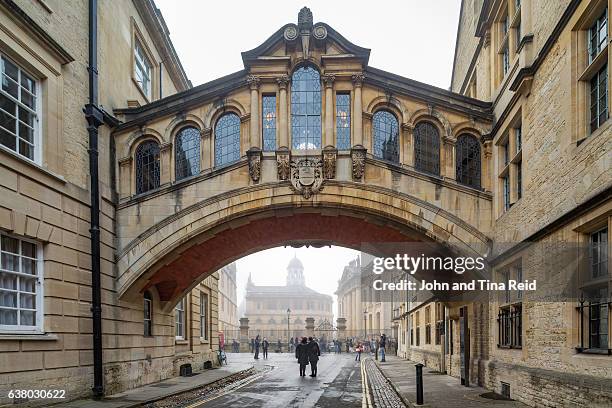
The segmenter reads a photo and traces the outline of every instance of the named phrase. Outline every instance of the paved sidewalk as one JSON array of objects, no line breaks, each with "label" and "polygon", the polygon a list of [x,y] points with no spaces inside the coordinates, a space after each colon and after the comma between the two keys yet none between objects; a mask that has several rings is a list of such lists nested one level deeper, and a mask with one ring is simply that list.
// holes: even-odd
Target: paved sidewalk
[{"label": "paved sidewalk", "polygon": [[[482,387],[475,386],[465,387],[460,384],[460,380],[454,377],[437,373],[428,367],[423,367],[424,403],[423,407],[457,408],[482,407],[525,408],[525,405],[517,401],[495,400],[482,397],[479,395],[490,392]],[[383,374],[393,385],[404,400],[412,406],[416,406],[416,376],[415,363],[395,356],[386,355],[386,363],[376,362]]]},{"label": "paved sidewalk", "polygon": [[228,365],[221,368],[216,368],[203,371],[198,374],[191,377],[175,377],[156,383],[137,388],[120,393],[111,395],[103,399],[98,401],[90,399],[61,403],[57,406],[73,408],[126,408],[139,406],[144,403],[194,389],[211,383],[236,373],[250,368],[254,366],[252,356],[247,354],[237,355],[228,353]]}]

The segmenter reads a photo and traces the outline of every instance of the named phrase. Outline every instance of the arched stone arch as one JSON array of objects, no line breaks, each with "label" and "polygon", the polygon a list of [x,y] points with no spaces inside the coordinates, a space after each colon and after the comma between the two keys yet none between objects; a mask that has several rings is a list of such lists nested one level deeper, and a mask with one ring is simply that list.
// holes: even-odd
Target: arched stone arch
[{"label": "arched stone arch", "polygon": [[442,138],[452,139],[453,134],[451,125],[447,118],[433,107],[429,107],[427,108],[421,109],[414,112],[411,116],[409,120],[409,124],[413,129],[419,122],[424,121],[428,121],[435,125],[438,129]]},{"label": "arched stone arch", "polygon": [[408,110],[400,100],[393,96],[385,96],[381,95],[371,100],[366,108],[366,112],[372,116],[376,111],[380,110],[385,109],[392,111],[396,116],[398,120],[400,126],[407,121],[410,115]]},{"label": "arched stone arch", "polygon": [[152,128],[144,127],[140,129],[131,133],[128,138],[126,143],[122,147],[121,153],[119,151],[118,157],[133,157],[137,146],[144,141],[149,139],[156,140],[160,146],[166,143],[171,141],[171,139],[166,140],[158,131]]},{"label": "arched stone arch", "polygon": [[307,59],[301,58],[295,61],[295,63],[290,67],[288,75],[290,79],[296,70],[301,69],[299,68],[311,66],[316,69],[321,77],[324,75],[324,71],[322,65],[318,62],[316,58],[311,56]]},{"label": "arched stone arch", "polygon": [[218,118],[223,114],[229,112],[233,112],[237,114],[241,119],[248,113],[242,104],[236,100],[231,98],[225,98],[217,101],[213,104],[204,116],[202,129],[211,129]]},{"label": "arched stone arch", "polygon": [[456,140],[458,136],[464,133],[470,134],[475,137],[480,141],[482,136],[488,133],[488,130],[484,128],[476,123],[472,121],[465,121],[453,125],[452,130],[453,139]]},{"label": "arched stone arch", "polygon": [[[323,191],[308,201],[297,198],[288,186],[279,186],[275,183],[253,186],[204,200],[177,213],[152,226],[119,250],[117,264],[118,269],[117,288],[120,296],[128,298],[155,284],[162,298],[171,308],[177,299],[193,287],[206,276],[224,265],[250,253],[281,245],[301,245],[305,242],[327,244],[333,243],[360,250],[363,242],[439,242],[458,253],[481,256],[489,251],[490,240],[474,227],[433,204],[390,189],[354,183],[330,181]],[[205,255],[215,252],[216,258]],[[277,223],[286,222],[284,228]]]},{"label": "arched stone arch", "polygon": [[179,114],[169,123],[164,132],[164,136],[165,140],[174,142],[174,139],[178,131],[182,128],[188,126],[193,126],[197,128],[202,132],[205,128],[204,121],[200,118],[193,114],[190,113],[186,114]]}]

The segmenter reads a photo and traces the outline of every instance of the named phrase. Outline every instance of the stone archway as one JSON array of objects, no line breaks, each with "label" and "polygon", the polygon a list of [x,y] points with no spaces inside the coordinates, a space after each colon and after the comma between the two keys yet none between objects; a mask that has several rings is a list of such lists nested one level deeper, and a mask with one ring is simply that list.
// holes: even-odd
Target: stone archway
[{"label": "stone archway", "polygon": [[305,200],[294,194],[288,186],[261,184],[213,197],[186,208],[150,227],[126,245],[118,255],[118,290],[121,297],[130,298],[153,286],[169,309],[180,297],[206,276],[229,262],[254,252],[281,245],[313,244],[318,245],[332,244],[357,249],[364,243],[439,241],[455,252],[481,255],[487,252],[489,246],[488,237],[457,217],[433,205],[406,194],[383,188],[361,184],[330,181],[326,184],[325,189],[310,200]]}]

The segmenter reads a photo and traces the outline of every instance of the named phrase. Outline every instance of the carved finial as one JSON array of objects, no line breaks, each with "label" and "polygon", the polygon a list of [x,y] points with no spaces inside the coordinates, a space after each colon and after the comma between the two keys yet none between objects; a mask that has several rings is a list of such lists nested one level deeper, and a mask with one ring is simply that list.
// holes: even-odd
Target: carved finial
[{"label": "carved finial", "polygon": [[306,30],[310,31],[313,25],[313,15],[311,11],[308,7],[304,7],[299,11],[298,18],[298,28],[301,30],[299,31]]}]

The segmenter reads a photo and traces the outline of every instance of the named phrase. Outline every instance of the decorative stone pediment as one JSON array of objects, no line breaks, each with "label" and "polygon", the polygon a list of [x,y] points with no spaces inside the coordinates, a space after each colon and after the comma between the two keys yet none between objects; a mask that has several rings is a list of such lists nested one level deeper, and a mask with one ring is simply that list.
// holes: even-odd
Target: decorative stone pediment
[{"label": "decorative stone pediment", "polygon": [[[299,11],[297,24],[293,23],[288,24],[280,29],[259,46],[251,50],[242,53],[244,67],[248,68],[255,64],[283,61],[290,63],[292,52],[300,52],[302,59],[307,60],[311,58],[313,49],[317,48],[323,56],[348,56],[361,60],[364,66],[368,64],[370,50],[353,44],[328,25],[320,22],[314,23],[313,15],[309,8],[305,7]],[[284,56],[281,50],[286,50]]]}]

